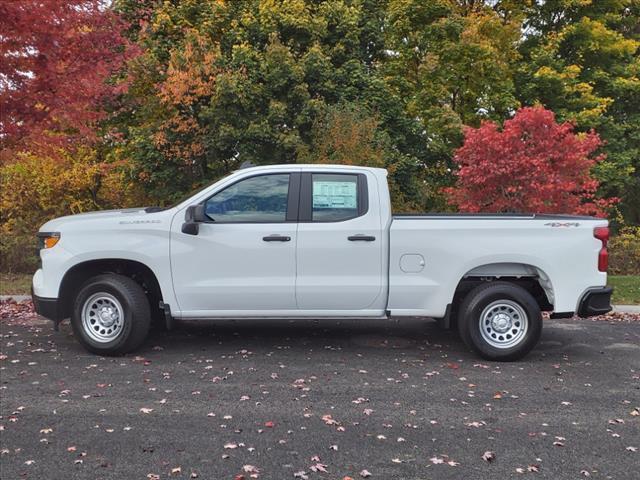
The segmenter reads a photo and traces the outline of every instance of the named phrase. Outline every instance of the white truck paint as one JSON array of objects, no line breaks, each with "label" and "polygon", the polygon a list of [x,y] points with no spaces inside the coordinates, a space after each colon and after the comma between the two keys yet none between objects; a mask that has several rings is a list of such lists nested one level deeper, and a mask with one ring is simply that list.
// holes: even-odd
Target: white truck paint
[{"label": "white truck paint", "polygon": [[[606,273],[597,267],[607,242],[594,236],[595,229],[606,229],[608,221],[589,217],[537,215],[444,215],[392,216],[385,169],[346,166],[284,165],[242,169],[206,188],[180,204],[164,210],[134,209],[90,213],[57,218],[42,225],[39,236],[59,235],[59,240],[53,247],[40,249],[42,266],[33,277],[33,291],[37,310],[55,321],[72,316],[75,296],[90,276],[108,272],[128,275],[142,285],[154,302],[160,300],[167,316],[180,319],[292,317],[357,317],[420,316],[444,319],[447,324],[467,290],[484,282],[507,280],[531,292],[542,309],[552,310],[559,316],[580,312],[584,315],[608,312],[610,292],[606,287]],[[196,205],[201,205],[200,216],[206,213],[206,221],[188,221]],[[285,213],[280,206],[252,207],[251,202],[265,204],[287,202]],[[196,226],[197,234],[183,233],[185,222]],[[260,197],[273,188],[273,199]]]}]

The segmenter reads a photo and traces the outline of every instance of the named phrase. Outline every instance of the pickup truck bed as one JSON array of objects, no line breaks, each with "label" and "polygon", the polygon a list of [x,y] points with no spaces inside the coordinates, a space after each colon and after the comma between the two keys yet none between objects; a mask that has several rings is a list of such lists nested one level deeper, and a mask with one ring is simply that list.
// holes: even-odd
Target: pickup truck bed
[{"label": "pickup truck bed", "polygon": [[[391,247],[389,308],[393,314],[420,314],[438,318],[443,316],[459,283],[465,279],[480,278],[535,278],[544,292],[547,301],[558,314],[577,312],[579,301],[592,285],[606,285],[606,273],[593,268],[603,243],[592,236],[594,228],[606,226],[606,221],[584,216],[525,214],[425,214],[421,215],[394,215],[391,227]],[[414,275],[406,275],[408,269],[414,269]],[[430,267],[419,269],[421,262]],[[584,258],[592,258],[592,262],[585,262]]]}]

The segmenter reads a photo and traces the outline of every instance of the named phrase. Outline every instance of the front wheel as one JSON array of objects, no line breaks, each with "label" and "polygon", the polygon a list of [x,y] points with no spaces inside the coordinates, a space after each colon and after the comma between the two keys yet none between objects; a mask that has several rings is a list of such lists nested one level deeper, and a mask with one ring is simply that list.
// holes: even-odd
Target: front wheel
[{"label": "front wheel", "polygon": [[458,330],[465,344],[488,360],[508,361],[517,360],[525,356],[538,343],[542,329],[542,318],[539,306],[531,294],[521,287],[507,282],[491,282],[477,287],[467,294],[460,307],[458,319]]},{"label": "front wheel", "polygon": [[118,355],[130,352],[140,346],[146,337],[150,326],[150,309],[148,300],[142,287],[130,278],[122,275],[114,274],[104,274],[88,280],[77,295],[74,304],[71,319],[72,328],[76,337],[85,348],[91,352],[101,355]]}]

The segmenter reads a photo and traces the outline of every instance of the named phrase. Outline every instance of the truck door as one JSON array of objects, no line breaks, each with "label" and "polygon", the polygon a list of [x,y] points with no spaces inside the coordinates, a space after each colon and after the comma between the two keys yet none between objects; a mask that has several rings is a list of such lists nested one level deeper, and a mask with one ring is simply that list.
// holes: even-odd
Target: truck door
[{"label": "truck door", "polygon": [[204,202],[206,215],[210,221],[200,224],[197,236],[181,233],[182,211],[172,224],[171,263],[174,288],[180,309],[185,317],[245,316],[278,315],[296,311],[295,288],[296,267],[297,213],[300,180],[299,173],[278,172],[245,177],[215,193]]},{"label": "truck door", "polygon": [[383,314],[386,304],[383,288],[385,258],[383,259],[386,243],[380,212],[377,184],[374,176],[367,173],[333,172],[327,171],[303,172],[301,176],[297,253],[296,299],[299,310],[320,310],[319,315],[341,314]]}]

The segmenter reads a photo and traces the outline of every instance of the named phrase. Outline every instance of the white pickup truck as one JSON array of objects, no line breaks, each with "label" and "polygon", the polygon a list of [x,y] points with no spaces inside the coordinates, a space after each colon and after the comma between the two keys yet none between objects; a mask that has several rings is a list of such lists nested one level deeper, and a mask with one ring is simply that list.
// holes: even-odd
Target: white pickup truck
[{"label": "white pickup truck", "polygon": [[284,165],[241,169],[169,209],[153,208],[96,212],[58,218],[45,223],[39,231],[41,267],[34,275],[32,288],[36,311],[58,323],[69,316],[76,338],[91,352],[110,356],[130,352],[142,344],[153,320],[171,326],[175,319],[354,318],[365,319],[406,316],[435,318],[446,328],[456,326],[466,344],[487,360],[516,360],[530,351],[541,336],[543,310],[552,312],[551,317],[588,316],[609,312],[612,289],[606,286],[608,221],[578,216],[481,214],[392,215],[385,169],[346,166]]}]

